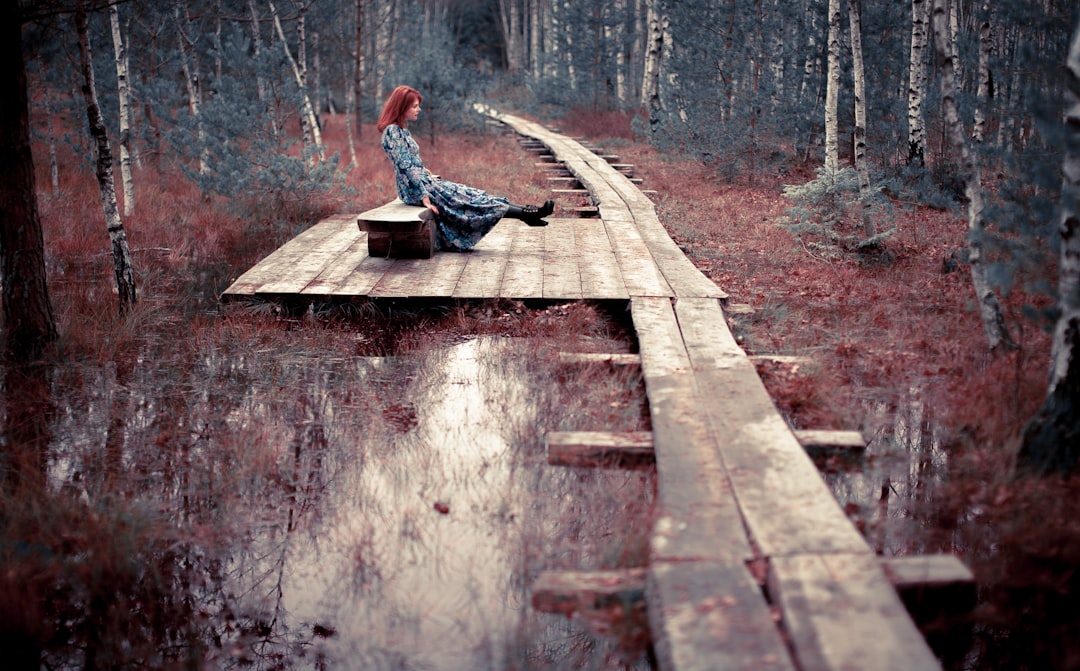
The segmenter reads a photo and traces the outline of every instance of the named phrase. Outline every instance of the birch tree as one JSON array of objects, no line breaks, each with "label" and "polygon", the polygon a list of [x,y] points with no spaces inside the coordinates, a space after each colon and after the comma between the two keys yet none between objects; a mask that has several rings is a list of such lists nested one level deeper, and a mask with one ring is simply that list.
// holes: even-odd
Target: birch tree
[{"label": "birch tree", "polygon": [[909,148],[908,161],[922,166],[925,157],[926,143],[926,127],[923,106],[927,76],[926,51],[928,44],[929,8],[930,0],[912,0],[912,22],[908,82],[908,140]]},{"label": "birch tree", "polygon": [[1066,142],[1058,233],[1060,237],[1060,261],[1058,285],[1058,300],[1059,315],[1053,334],[1048,391],[1043,404],[1024,430],[1019,456],[1021,467],[1039,472],[1074,470],[1080,455],[1080,360],[1080,23],[1072,39],[1066,63],[1067,104],[1065,116]]},{"label": "birch tree", "polygon": [[[188,37],[185,27],[190,21],[181,21],[181,6],[178,2],[174,7],[174,19],[179,47],[180,59],[185,82],[185,88],[188,94],[188,101],[189,111],[196,125],[196,136],[200,151],[199,168],[200,175],[209,175],[210,170],[205,131],[201,114],[201,81],[197,58],[194,53],[189,60],[188,53],[189,45],[193,45],[193,40]],[[184,3],[184,10],[186,15],[188,7]]]},{"label": "birch tree", "polygon": [[121,33],[118,8],[115,4],[109,4],[109,13],[117,76],[119,129],[120,165],[122,187],[124,196],[124,217],[131,217],[135,210],[135,198],[131,164],[131,137],[130,124],[128,62],[125,45]]},{"label": "birch tree", "polygon": [[22,18],[18,2],[0,2],[0,91],[4,91],[7,99],[0,107],[0,172],[4,177],[0,181],[0,268],[4,333],[4,350],[17,360],[26,361],[37,357],[46,345],[58,338],[47,286],[43,235],[36,192],[34,164],[30,141],[29,105],[22,39]]},{"label": "birch tree", "polygon": [[941,73],[940,83],[946,140],[955,156],[960,158],[959,170],[967,201],[969,266],[973,285],[986,337],[991,351],[1016,349],[1006,327],[1000,305],[988,278],[983,255],[983,238],[986,227],[985,214],[985,197],[981,183],[981,172],[967,143],[956,99],[957,92],[956,73],[953,67],[955,51],[951,36],[947,0],[932,0],[932,30]]},{"label": "birch tree", "polygon": [[828,11],[827,70],[825,116],[825,155],[824,166],[828,174],[833,175],[839,172],[838,109],[838,100],[840,81],[840,0],[829,0]]},{"label": "birch tree", "polygon": [[112,246],[113,263],[119,298],[120,315],[126,315],[136,305],[137,297],[131,256],[117,203],[114,183],[112,154],[105,124],[98,101],[88,26],[88,19],[83,0],[78,0],[75,12],[75,20],[82,77],[82,90],[85,101],[90,132],[94,142],[96,172],[107,229]]},{"label": "birch tree", "polygon": [[861,0],[848,0],[849,18],[853,64],[854,110],[855,126],[853,136],[853,144],[855,168],[858,176],[864,236],[869,239],[876,235],[876,228],[870,213],[871,200],[869,171],[866,155],[866,127],[867,121],[865,93],[865,73],[861,34]]},{"label": "birch tree", "polygon": [[991,9],[988,3],[983,3],[982,8],[983,15],[979,28],[979,51],[977,75],[976,107],[974,113],[972,136],[976,142],[983,142],[985,134],[986,116],[986,107],[988,103],[990,84],[990,68],[989,64],[993,42]]},{"label": "birch tree", "polygon": [[[320,163],[326,159],[320,131],[314,109],[306,85],[305,76],[299,64],[292,54],[281,23],[279,13],[273,2],[271,0],[268,4],[272,16],[275,29],[280,40],[287,60],[291,67],[301,96],[302,122],[308,148],[315,151]],[[301,54],[304,48],[303,28],[299,28],[300,32]]]}]

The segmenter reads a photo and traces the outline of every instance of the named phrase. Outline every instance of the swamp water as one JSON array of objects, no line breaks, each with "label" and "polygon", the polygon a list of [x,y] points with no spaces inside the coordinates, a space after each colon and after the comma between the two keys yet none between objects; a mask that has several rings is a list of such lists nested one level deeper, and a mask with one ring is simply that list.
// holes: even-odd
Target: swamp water
[{"label": "swamp water", "polygon": [[[123,368],[82,366],[44,373],[36,432],[44,440],[44,500],[27,507],[9,497],[3,539],[5,559],[18,555],[30,595],[43,601],[36,641],[49,668],[191,665],[202,668],[461,669],[648,668],[640,641],[622,646],[617,635],[597,634],[576,621],[532,610],[529,589],[540,570],[617,568],[642,564],[645,557],[654,484],[650,473],[548,466],[542,436],[551,430],[640,428],[636,374],[584,372],[584,380],[555,371],[535,343],[507,338],[470,338],[440,349],[383,358],[316,354],[304,343],[268,346],[237,332],[224,347],[194,345],[185,366],[162,370],[147,356]],[[6,419],[20,416],[8,378]]]}]

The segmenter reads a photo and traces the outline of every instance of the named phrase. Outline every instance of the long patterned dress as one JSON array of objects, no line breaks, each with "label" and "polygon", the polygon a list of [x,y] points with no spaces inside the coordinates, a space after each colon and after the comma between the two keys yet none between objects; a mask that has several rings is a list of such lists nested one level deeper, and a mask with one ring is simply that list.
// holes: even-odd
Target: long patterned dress
[{"label": "long patterned dress", "polygon": [[385,128],[382,137],[382,147],[395,168],[395,181],[399,198],[408,205],[422,205],[423,196],[427,196],[440,212],[435,218],[437,243],[439,250],[466,251],[476,245],[508,211],[509,203],[507,199],[490,195],[480,189],[436,178],[422,165],[418,146],[407,129],[391,124]]}]

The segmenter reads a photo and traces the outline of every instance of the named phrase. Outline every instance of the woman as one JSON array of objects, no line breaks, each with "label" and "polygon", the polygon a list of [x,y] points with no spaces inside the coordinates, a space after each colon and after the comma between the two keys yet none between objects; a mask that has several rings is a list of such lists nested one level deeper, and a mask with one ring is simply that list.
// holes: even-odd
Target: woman
[{"label": "woman", "polygon": [[377,127],[382,134],[382,147],[396,170],[395,180],[399,198],[407,204],[423,206],[434,212],[438,247],[443,250],[462,251],[472,249],[503,217],[520,219],[530,226],[547,226],[543,218],[551,214],[555,203],[549,199],[542,207],[514,205],[504,198],[492,196],[479,189],[439,179],[425,168],[420,158],[418,146],[407,129],[408,123],[416,120],[419,114],[422,97],[417,90],[406,86],[397,86],[384,105]]}]

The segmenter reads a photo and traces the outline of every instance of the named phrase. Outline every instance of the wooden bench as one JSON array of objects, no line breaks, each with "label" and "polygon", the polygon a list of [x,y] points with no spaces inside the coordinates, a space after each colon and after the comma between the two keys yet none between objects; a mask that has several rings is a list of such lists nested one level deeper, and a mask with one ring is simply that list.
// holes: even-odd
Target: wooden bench
[{"label": "wooden bench", "polygon": [[404,258],[417,258],[428,259],[432,257],[436,248],[435,237],[434,215],[427,207],[406,205],[399,199],[359,214],[357,223],[360,230],[368,234],[368,255],[375,257]]}]

